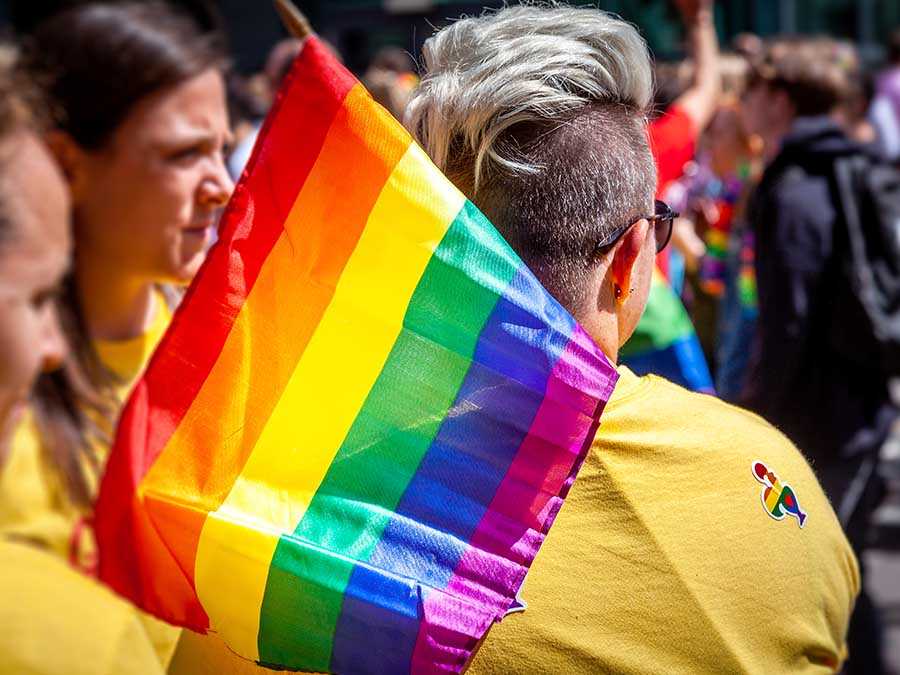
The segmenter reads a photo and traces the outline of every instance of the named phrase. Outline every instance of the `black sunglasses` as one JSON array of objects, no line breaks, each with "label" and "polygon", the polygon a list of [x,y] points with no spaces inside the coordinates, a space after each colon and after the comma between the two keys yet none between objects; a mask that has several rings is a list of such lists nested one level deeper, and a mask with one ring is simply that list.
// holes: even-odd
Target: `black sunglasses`
[{"label": "black sunglasses", "polygon": [[680,214],[670,208],[668,204],[660,200],[655,200],[655,213],[651,215],[640,216],[627,224],[616,229],[605,237],[596,245],[595,250],[599,252],[613,245],[629,228],[642,219],[647,219],[655,229],[655,235],[657,246],[657,253],[661,252],[666,246],[670,240],[674,221]]}]

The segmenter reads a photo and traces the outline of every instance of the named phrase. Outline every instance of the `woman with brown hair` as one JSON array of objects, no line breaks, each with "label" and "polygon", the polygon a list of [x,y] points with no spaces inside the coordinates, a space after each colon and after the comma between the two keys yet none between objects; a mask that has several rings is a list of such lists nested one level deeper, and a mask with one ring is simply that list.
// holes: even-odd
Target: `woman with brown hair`
[{"label": "woman with brown hair", "polygon": [[[188,283],[203,261],[218,214],[233,188],[223,163],[223,149],[229,137],[223,73],[225,63],[214,36],[200,34],[193,22],[161,2],[133,2],[118,4],[84,4],[62,12],[38,26],[30,38],[27,63],[31,74],[42,84],[58,124],[46,137],[63,171],[70,190],[74,260],[63,290],[63,318],[73,349],[67,366],[42,381],[29,415],[19,426],[7,466],[0,476],[0,531],[25,537],[59,553],[89,572],[93,554],[89,509],[108,449],[106,442],[119,407],[168,324],[172,304],[164,289]],[[164,663],[169,659],[175,636],[158,630],[159,652]]]}]

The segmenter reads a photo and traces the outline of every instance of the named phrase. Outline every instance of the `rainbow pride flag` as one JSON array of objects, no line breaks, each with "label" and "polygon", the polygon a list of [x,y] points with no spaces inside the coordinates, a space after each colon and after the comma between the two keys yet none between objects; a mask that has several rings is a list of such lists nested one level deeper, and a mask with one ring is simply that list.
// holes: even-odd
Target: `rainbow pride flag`
[{"label": "rainbow pride flag", "polygon": [[654,269],[647,305],[635,332],[619,353],[620,361],[639,375],[656,374],[692,390],[707,393],[715,393],[711,375],[697,335],[684,305],[657,268]]},{"label": "rainbow pride flag", "polygon": [[221,224],[220,236],[125,408],[100,494],[96,522],[102,579],[144,609],[174,624],[201,632],[216,631],[237,654],[268,666],[295,670],[353,672],[460,671],[490,626],[507,613],[587,451],[618,374],[591,339],[543,288],[483,215],[439,172],[401,126],[388,115],[314,37],[309,39],[290,72]]}]

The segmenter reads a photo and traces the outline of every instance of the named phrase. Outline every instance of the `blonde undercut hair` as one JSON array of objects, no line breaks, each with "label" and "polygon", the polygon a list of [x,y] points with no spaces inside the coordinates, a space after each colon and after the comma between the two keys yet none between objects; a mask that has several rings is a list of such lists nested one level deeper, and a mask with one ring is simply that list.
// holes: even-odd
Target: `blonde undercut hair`
[{"label": "blonde undercut hair", "polygon": [[651,206],[657,177],[646,134],[646,122],[654,88],[647,46],[634,27],[611,14],[592,8],[576,8],[554,3],[530,3],[456,21],[430,38],[423,48],[424,70],[420,86],[410,101],[404,121],[440,169],[486,214],[550,291],[574,313],[583,298],[583,277],[595,260],[593,244],[627,218],[643,216]]}]

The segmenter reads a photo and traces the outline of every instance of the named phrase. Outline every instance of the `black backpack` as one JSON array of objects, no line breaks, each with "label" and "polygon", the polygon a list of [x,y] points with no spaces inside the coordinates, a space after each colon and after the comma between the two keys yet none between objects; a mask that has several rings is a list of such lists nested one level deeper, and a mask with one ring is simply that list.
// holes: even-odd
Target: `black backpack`
[{"label": "black backpack", "polygon": [[900,170],[864,154],[858,154],[834,159],[833,174],[839,219],[846,226],[835,231],[835,249],[838,253],[837,263],[841,269],[834,299],[831,338],[833,346],[858,365],[889,375],[900,375]]}]

